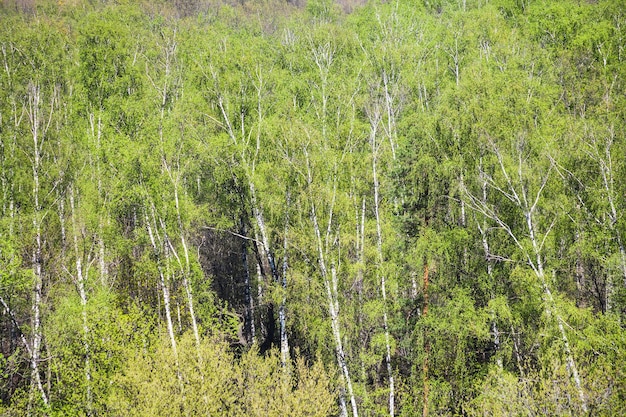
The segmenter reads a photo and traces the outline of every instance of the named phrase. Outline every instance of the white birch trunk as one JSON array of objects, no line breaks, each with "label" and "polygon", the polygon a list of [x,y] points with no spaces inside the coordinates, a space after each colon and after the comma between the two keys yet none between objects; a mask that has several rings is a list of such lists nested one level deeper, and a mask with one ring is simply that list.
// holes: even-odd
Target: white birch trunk
[{"label": "white birch trunk", "polygon": [[536,275],[540,278],[546,297],[547,305],[546,309],[549,317],[553,312],[557,320],[557,324],[564,347],[564,351],[566,358],[566,366],[572,377],[576,386],[578,392],[582,410],[587,414],[588,410],[585,394],[582,387],[582,383],[578,371],[577,366],[572,353],[566,331],[564,325],[565,322],[556,307],[553,296],[546,279],[543,267],[543,262],[540,251],[540,246],[535,236],[535,228],[531,212],[526,213],[527,225],[529,234],[536,257]]},{"label": "white birch trunk", "polygon": [[78,242],[78,236],[79,232],[76,217],[76,210],[74,189],[71,185],[69,188],[70,206],[72,218],[73,236],[74,251],[75,257],[76,279],[76,283],[80,298],[83,329],[84,368],[86,388],[86,409],[88,417],[92,415],[92,409],[91,364],[89,340],[89,330],[87,312],[87,296],[85,286],[86,277],[83,273],[82,258],[80,254]]},{"label": "white birch trunk", "polygon": [[[176,363],[178,364],[177,345],[175,337],[171,313],[170,296],[168,284],[162,266],[158,265],[159,276],[163,299],[166,318],[166,325]],[[153,228],[146,212],[145,216],[146,226],[153,249],[155,253],[160,254],[159,246],[163,246],[164,250],[167,249],[163,244],[162,239],[156,234],[157,230],[156,226]],[[152,217],[156,223],[156,217],[154,211],[154,207],[152,207]],[[157,237],[159,241],[159,245],[157,245]],[[163,261],[167,262],[167,258]]]},{"label": "white birch trunk", "polygon": [[[611,132],[604,149],[605,154],[603,159],[598,153],[597,157],[600,167],[604,187],[609,205],[610,211],[609,216],[610,222],[609,226],[616,238],[618,245],[620,256],[620,264],[622,275],[623,284],[626,288],[626,251],[620,230],[617,226],[618,214],[615,204],[614,195],[614,181],[611,150],[613,139],[613,132]],[[609,311],[612,304],[611,299],[611,294],[608,292],[606,304]],[[608,287],[612,286],[609,280]],[[610,276],[606,279],[610,280]]]},{"label": "white birch trunk", "polygon": [[[475,217],[476,224],[481,236],[481,240],[485,257],[485,260],[487,264],[487,272],[490,282],[495,282],[493,275],[493,261],[491,258],[491,254],[487,234],[487,226],[485,221],[481,227],[480,222]],[[494,313],[492,312],[493,319],[492,322],[492,330],[494,341],[494,347],[498,352],[500,344],[499,333]],[[483,175],[481,187],[482,191],[482,204],[487,205],[487,182]],[[502,360],[498,357],[497,362],[498,367],[502,369]],[[465,185],[462,181],[461,186],[461,190],[465,189]],[[482,171],[482,160],[480,161],[481,167],[481,173]]]},{"label": "white birch trunk", "polygon": [[184,259],[184,266],[174,247],[169,239],[168,240],[169,246],[177,261],[181,270],[182,278],[182,283],[186,294],[188,307],[195,341],[199,354],[200,340],[198,327],[194,308],[193,293],[191,284],[189,282],[188,278],[191,274],[191,266],[188,248],[185,237],[185,232],[183,224],[179,202],[177,181],[174,181],[171,173],[168,168],[173,184],[176,210],[181,243],[183,249]]},{"label": "white birch trunk", "polygon": [[[356,251],[359,264],[355,285],[358,299],[357,320],[358,328],[363,328],[363,313],[362,309],[363,303],[363,285],[365,270],[365,225],[366,201],[363,197],[359,214],[359,207],[355,197],[356,236]],[[367,380],[367,372],[364,360],[360,360],[360,375],[362,380]],[[365,343],[362,343],[362,348],[365,348]]]},{"label": "white birch trunk", "polygon": [[40,353],[42,340],[41,323],[41,308],[43,285],[43,255],[41,225],[44,216],[40,201],[40,179],[41,159],[46,131],[49,125],[54,105],[54,96],[50,104],[50,117],[46,126],[44,119],[45,116],[41,114],[41,102],[40,89],[38,85],[30,84],[28,91],[28,112],[33,142],[32,175],[33,173],[33,228],[35,235],[35,244],[32,255],[32,263],[34,276],[32,312],[32,341],[30,367],[31,371],[31,398],[34,387],[40,392],[44,405],[48,407],[48,398],[44,390],[39,370]]},{"label": "white birch trunk", "polygon": [[[376,266],[378,275],[380,279],[380,286],[383,302],[383,327],[385,338],[385,344],[386,348],[385,361],[389,382],[389,397],[388,408],[390,417],[394,417],[395,413],[395,388],[392,365],[391,364],[391,354],[390,337],[388,327],[386,280],[383,270],[384,260],[382,245],[382,228],[380,216],[380,191],[377,166],[378,162],[378,154],[381,144],[377,142],[378,127],[381,121],[381,115],[380,106],[377,101],[372,109],[367,113],[370,120],[370,142],[372,153],[372,171],[374,190],[374,207],[376,223],[378,261]],[[393,134],[390,120],[387,134],[393,147]],[[388,117],[391,117],[391,111],[389,107],[391,104],[387,97],[387,107]],[[388,96],[388,89],[385,73],[384,75],[385,83],[385,95]]]},{"label": "white birch trunk", "polygon": [[175,337],[172,319],[171,314],[171,305],[169,287],[169,280],[166,280],[165,275],[162,269],[163,268],[159,268],[160,282],[162,290],[163,297],[165,310],[167,328],[171,343],[174,356],[177,358],[177,345]]},{"label": "white birch trunk", "polygon": [[[253,180],[249,179],[250,200],[255,221],[256,226],[255,231],[255,238],[258,240],[260,233],[260,241],[261,245],[257,245],[261,258],[266,261],[272,279],[275,284],[281,284],[282,280],[286,279],[285,277],[281,280],[277,270],[273,254],[269,241],[262,208],[258,203],[255,186]],[[279,321],[281,342],[281,359],[286,364],[289,353],[287,335],[285,325],[286,320],[285,316],[284,299],[279,308]],[[262,287],[261,286],[262,278],[260,273],[258,282],[259,292],[259,304],[261,304]],[[283,273],[286,273],[286,264],[284,264],[284,269]],[[272,316],[269,320],[274,320]],[[273,335],[267,335],[271,338]],[[284,282],[286,287],[286,280]]]},{"label": "white birch trunk", "polygon": [[[259,259],[255,263],[256,268],[257,286],[257,305],[262,306],[264,302],[264,293],[265,289],[264,287],[265,283],[261,263],[264,258],[263,246],[259,238],[257,228],[253,227],[254,235],[254,240],[258,254]],[[266,333],[265,323],[261,316],[259,323],[259,333],[261,336]]]},{"label": "white birch trunk", "polygon": [[393,107],[396,107],[395,99],[390,90],[390,83],[388,74],[383,70],[383,83],[387,116],[386,130],[386,134],[389,139],[392,155],[393,160],[396,161],[396,147],[395,143],[396,131],[396,112]]},{"label": "white birch trunk", "polygon": [[254,218],[259,231],[262,245],[262,255],[268,263],[270,270],[270,274],[275,282],[279,282],[278,275],[274,259],[269,242],[262,209],[259,207],[255,187],[253,181],[249,180],[249,188],[251,195],[251,202]]},{"label": "white birch trunk", "polygon": [[[194,306],[192,286],[189,281],[191,270],[189,251],[185,237],[185,230],[182,220],[178,189],[180,175],[178,171],[174,172],[168,161],[168,156],[165,151],[165,141],[163,127],[168,100],[175,92],[175,81],[171,80],[176,57],[177,42],[176,42],[176,29],[172,37],[165,40],[165,44],[162,48],[164,59],[163,67],[164,73],[162,85],[158,86],[148,73],[148,68],[146,68],[147,76],[160,97],[160,114],[158,131],[161,144],[161,153],[162,167],[167,173],[172,184],[179,232],[184,261],[182,260],[167,234],[165,224],[162,219],[159,219],[163,232],[165,261],[167,265],[170,251],[177,261],[181,274],[183,286],[187,300],[187,305],[190,316],[191,324],[197,351],[200,356],[200,338]],[[175,350],[175,340],[170,329],[170,321],[169,290],[165,285],[165,279],[161,271],[161,278],[163,289],[164,301],[168,323],[168,331],[172,340],[172,345]],[[180,315],[180,305],[177,306],[179,328],[183,329]]]},{"label": "white birch trunk", "polygon": [[[341,370],[351,403],[353,416],[358,417],[358,411],[355,398],[353,393],[351,380],[345,357],[339,323],[339,313],[337,309],[338,304],[336,290],[336,285],[331,285],[328,275],[324,257],[320,231],[314,205],[312,205],[312,216],[317,242],[320,270],[327,296],[329,312],[331,320],[331,327],[335,343],[338,365]],[[332,265],[332,274],[331,281],[336,284],[336,271],[334,265]],[[345,404],[345,400],[340,398],[340,401]]]},{"label": "white birch trunk", "polygon": [[393,372],[391,361],[391,352],[390,339],[388,327],[387,307],[386,278],[382,270],[384,261],[382,245],[382,233],[379,209],[379,184],[377,172],[377,152],[374,134],[376,133],[372,131],[372,169],[374,185],[374,207],[375,211],[377,234],[378,268],[380,279],[381,290],[383,301],[383,324],[385,336],[386,354],[385,359],[389,382],[389,413],[391,417],[395,416],[395,390]]},{"label": "white birch trunk", "polygon": [[[95,170],[95,180],[97,184],[98,194],[103,204],[105,200],[104,193],[104,189],[102,182],[103,173],[101,169],[100,157],[101,149],[102,125],[101,115],[102,109],[98,113],[98,118],[96,123],[94,113],[90,113],[89,118],[91,132],[91,136],[95,139],[96,153],[94,162]],[[105,219],[103,214],[99,212],[98,232],[97,241],[99,257],[98,258],[101,284],[105,287],[108,285],[108,269],[105,256],[106,252],[104,238],[104,227]]]},{"label": "white birch trunk", "polygon": [[2,304],[6,314],[9,316],[15,328],[19,333],[20,340],[24,346],[29,357],[32,357],[32,350],[30,344],[26,338],[25,332],[23,332],[15,315],[4,298],[0,295],[0,304]]},{"label": "white birch trunk", "polygon": [[290,199],[290,195],[287,191],[286,206],[285,223],[283,245],[283,258],[281,284],[283,295],[279,309],[280,340],[281,358],[282,365],[285,369],[289,370],[289,346],[286,325],[286,310],[287,281],[286,277],[288,268],[288,233],[289,221]]},{"label": "white birch trunk", "polygon": [[[326,290],[329,312],[331,319],[331,327],[335,344],[336,353],[338,364],[345,382],[352,409],[352,413],[354,417],[358,417],[358,410],[355,397],[342,343],[339,320],[337,285],[337,278],[334,263],[331,266],[331,276],[329,280],[324,253],[324,247],[322,241],[320,229],[314,202],[311,197],[311,214],[317,246],[318,252],[320,272]],[[332,215],[331,213],[326,234],[326,240],[328,243],[332,224]],[[345,400],[341,391],[340,396],[340,403],[344,408],[341,415],[347,415],[347,411],[345,408]],[[310,186],[312,181],[312,176],[307,156],[307,167],[308,171],[307,180]]]},{"label": "white birch trunk", "polygon": [[[255,241],[262,243],[257,246],[262,263],[267,262],[268,271],[275,284],[281,283],[275,262],[274,253],[270,244],[262,207],[259,201],[254,181],[256,162],[261,149],[261,130],[263,117],[262,94],[264,90],[264,82],[261,68],[257,67],[255,87],[257,95],[257,127],[255,137],[256,141],[253,153],[247,149],[250,143],[251,132],[246,132],[245,116],[242,111],[240,115],[241,132],[236,132],[229,116],[222,95],[218,99],[218,105],[224,122],[223,126],[235,147],[240,148],[240,161],[246,171],[252,214],[254,221],[254,227]],[[259,304],[260,306],[263,291],[261,265],[257,265]],[[286,344],[287,336],[281,328],[281,355],[284,348],[288,349],[288,345],[283,343],[283,336]],[[213,79],[217,83],[219,76],[211,69]],[[279,321],[281,313],[284,317],[285,311],[282,307],[279,313]]]}]

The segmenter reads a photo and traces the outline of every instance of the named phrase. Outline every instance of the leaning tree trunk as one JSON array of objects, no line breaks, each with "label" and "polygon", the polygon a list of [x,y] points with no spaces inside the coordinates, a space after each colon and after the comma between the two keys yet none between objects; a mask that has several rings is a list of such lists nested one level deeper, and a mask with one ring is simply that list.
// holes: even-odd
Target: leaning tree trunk
[{"label": "leaning tree trunk", "polygon": [[[178,368],[178,358],[177,345],[175,337],[171,313],[171,303],[168,283],[169,279],[166,278],[163,266],[159,263],[163,262],[167,262],[167,258],[161,259],[161,254],[167,249],[164,245],[162,240],[158,234],[155,211],[154,207],[152,207],[152,217],[155,222],[155,227],[153,228],[146,212],[145,217],[146,226],[153,249],[159,258],[156,262],[159,262],[158,269],[160,281],[160,285],[163,297],[167,329],[171,344],[173,354]],[[157,244],[157,238],[159,242]]]},{"label": "leaning tree trunk", "polygon": [[[319,260],[320,273],[326,293],[331,323],[331,328],[333,335],[338,365],[342,373],[351,403],[353,417],[358,417],[358,410],[343,346],[339,322],[339,310],[337,286],[337,278],[336,269],[334,263],[331,266],[331,276],[329,277],[324,254],[324,249],[314,200],[311,196],[311,218],[313,225]],[[328,245],[331,233],[332,223],[332,207],[334,203],[336,191],[336,186],[331,204],[331,210],[329,216],[328,226],[326,232],[326,241]],[[308,153],[304,150],[307,157],[307,181],[310,187],[312,183],[312,175],[308,159]],[[347,411],[343,392],[340,393],[340,404],[342,408],[342,415],[347,415]]]}]

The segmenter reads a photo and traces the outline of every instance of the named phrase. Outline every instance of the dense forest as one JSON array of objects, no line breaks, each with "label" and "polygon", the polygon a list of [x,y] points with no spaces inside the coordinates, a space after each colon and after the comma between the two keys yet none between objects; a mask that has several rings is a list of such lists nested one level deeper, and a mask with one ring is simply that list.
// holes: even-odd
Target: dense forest
[{"label": "dense forest", "polygon": [[0,3],[0,412],[4,416],[514,416],[626,416],[626,4],[619,0],[539,0],[299,1],[271,0],[51,1],[19,0]]}]

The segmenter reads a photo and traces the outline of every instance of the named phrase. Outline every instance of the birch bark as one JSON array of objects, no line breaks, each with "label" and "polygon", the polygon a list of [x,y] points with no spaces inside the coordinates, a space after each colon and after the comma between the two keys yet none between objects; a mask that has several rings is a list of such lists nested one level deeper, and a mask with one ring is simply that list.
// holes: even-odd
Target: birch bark
[{"label": "birch bark", "polygon": [[45,214],[40,201],[40,194],[41,190],[40,179],[43,149],[46,138],[46,134],[52,120],[57,92],[53,91],[50,99],[48,116],[44,113],[41,89],[38,84],[31,82],[28,88],[28,96],[27,111],[33,143],[32,165],[33,187],[32,191],[33,203],[33,228],[35,236],[35,243],[31,259],[34,275],[32,310],[32,340],[30,365],[31,371],[31,393],[30,398],[32,403],[32,391],[37,388],[45,406],[48,407],[48,398],[43,387],[39,370],[39,365],[42,339],[41,322],[41,306],[43,294],[43,240],[41,227]]},{"label": "birch bark", "polygon": [[378,125],[380,121],[380,112],[375,108],[370,114],[370,142],[372,153],[372,171],[374,190],[374,208],[376,221],[377,243],[377,250],[378,256],[377,269],[380,280],[380,286],[383,302],[383,326],[385,337],[386,354],[385,359],[389,382],[389,413],[391,417],[395,416],[395,388],[393,372],[391,361],[391,354],[390,337],[388,327],[386,280],[385,274],[383,268],[384,263],[382,231],[380,213],[380,188],[377,168],[378,164],[378,155],[381,144],[377,142],[377,138]]},{"label": "birch bark", "polygon": [[[179,267],[186,298],[193,333],[198,353],[200,356],[200,338],[194,306],[193,289],[189,279],[191,275],[191,263],[188,246],[186,239],[186,232],[182,218],[179,190],[179,184],[181,179],[180,148],[175,158],[168,154],[164,128],[166,111],[177,93],[176,58],[178,45],[176,40],[177,32],[175,29],[171,36],[165,36],[164,44],[161,48],[162,61],[154,65],[154,69],[163,71],[161,79],[155,82],[146,69],[148,78],[157,92],[160,100],[159,107],[158,133],[160,142],[162,169],[166,172],[171,184],[176,213],[176,220],[182,253],[182,257],[169,237],[165,223],[160,217],[159,221],[161,225],[165,245],[164,250],[166,254],[172,253]],[[166,307],[169,302],[164,300]],[[179,313],[179,328],[181,319]]]},{"label": "birch bark", "polygon": [[[165,273],[161,264],[159,264],[158,268],[160,283],[164,304],[166,319],[166,325],[172,348],[173,354],[176,359],[176,363],[178,364],[178,356],[177,347],[171,313],[171,305],[169,287],[169,279],[166,280]],[[164,244],[163,240],[158,233],[158,227],[156,223],[156,215],[154,206],[151,207],[151,220],[146,211],[144,216],[147,230],[154,251],[157,256],[161,257],[162,247],[164,252],[168,249]],[[154,222],[154,227],[152,226],[152,222]],[[158,262],[162,261],[160,258]]]},{"label": "birch bark", "polygon": [[[91,137],[94,142],[95,152],[91,156],[94,169],[92,179],[97,185],[98,194],[100,199],[100,203],[104,205],[106,201],[106,195],[102,181],[104,174],[102,169],[101,158],[102,150],[101,143],[103,127],[101,114],[104,109],[99,109],[96,122],[96,113],[89,113],[89,122]],[[108,269],[106,261],[106,251],[104,237],[105,215],[101,212],[98,213],[98,228],[97,243],[99,255],[98,258],[101,284],[106,287],[108,284]]]},{"label": "birch bark", "polygon": [[[248,261],[248,252],[247,239],[242,239],[241,253],[245,276],[245,286],[246,308],[245,321],[246,331],[246,335],[250,335],[248,342],[255,344],[256,342],[256,336],[255,315],[254,298],[252,292],[252,286]],[[245,220],[241,219],[240,234],[242,236],[246,236],[247,232]]]},{"label": "birch bark", "polygon": [[[481,224],[475,216],[475,221],[481,237],[481,241],[487,265],[487,272],[490,282],[495,282],[493,274],[493,261],[489,244],[487,232],[487,227],[486,220]],[[482,173],[482,159],[480,162],[480,170],[481,174],[480,176],[482,196],[481,194],[482,204],[487,205],[488,186],[488,182],[486,178]],[[492,330],[495,350],[498,351],[500,345],[499,332],[496,321],[495,316],[492,311],[493,318],[492,325]],[[499,357],[496,362],[501,369],[502,367],[502,361]],[[461,189],[465,188],[463,181],[461,184]]]},{"label": "birch bark", "polygon": [[287,285],[286,277],[288,269],[288,242],[289,220],[289,215],[291,199],[289,191],[287,191],[286,196],[285,224],[283,242],[283,252],[282,275],[281,285],[283,293],[279,310],[280,338],[281,359],[282,365],[289,372],[289,346],[286,325],[286,307]]},{"label": "birch bark", "polygon": [[[313,196],[310,197],[311,203],[311,218],[314,230],[318,253],[318,261],[321,275],[326,293],[331,323],[331,327],[334,339],[338,365],[342,373],[350,401],[353,416],[358,417],[358,409],[353,390],[352,383],[347,363],[342,341],[339,320],[339,309],[337,287],[337,277],[335,263],[331,263],[331,276],[329,276],[324,253],[328,251],[328,243],[330,240],[332,232],[332,215],[336,191],[335,186],[330,206],[328,225],[325,238],[326,244],[322,244],[322,238],[315,203]],[[307,158],[307,180],[309,187],[312,185],[313,179],[307,151],[305,150],[305,154]],[[347,415],[347,411],[343,394],[340,395],[340,404],[342,407],[342,415]]]},{"label": "birch bark", "polygon": [[84,368],[86,389],[86,411],[88,416],[92,416],[92,386],[91,382],[92,378],[91,369],[91,357],[89,341],[89,329],[87,313],[87,305],[86,276],[82,262],[82,256],[79,250],[79,244],[78,239],[79,231],[77,219],[74,187],[70,185],[69,190],[70,205],[72,220],[72,227],[76,274],[75,279],[80,298],[83,329]]}]

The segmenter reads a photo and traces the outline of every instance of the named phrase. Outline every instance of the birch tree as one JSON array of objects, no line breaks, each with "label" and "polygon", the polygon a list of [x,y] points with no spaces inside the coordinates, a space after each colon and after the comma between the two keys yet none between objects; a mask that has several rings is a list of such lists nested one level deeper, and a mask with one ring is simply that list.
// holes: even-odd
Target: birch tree
[{"label": "birch tree", "polygon": [[[30,346],[24,347],[28,353],[30,378],[24,378],[29,384],[28,404],[23,404],[29,414],[50,410],[50,385],[44,374],[42,355],[45,349],[44,329],[46,288],[52,267],[53,252],[48,246],[51,231],[52,208],[56,203],[54,197],[63,194],[59,189],[59,177],[53,162],[60,139],[59,133],[64,123],[58,115],[65,85],[66,66],[63,62],[63,53],[55,49],[54,53],[49,53],[44,49],[48,46],[61,49],[67,46],[67,39],[43,22],[35,22],[31,25],[22,25],[16,20],[14,29],[21,28],[12,32],[5,32],[0,46],[3,66],[0,79],[6,99],[0,107],[0,141],[2,145],[2,178],[3,196],[7,198],[3,205],[3,218],[8,215],[8,231],[13,235],[21,236],[16,241],[32,274],[28,285],[30,292],[30,312],[25,315],[30,323],[28,334],[20,333]],[[13,318],[12,322],[19,330],[18,314],[6,298],[3,303],[4,310]],[[7,244],[14,239],[7,238]]]},{"label": "birch tree", "polygon": [[[395,414],[395,390],[393,370],[391,363],[391,348],[388,319],[388,310],[387,287],[384,267],[385,261],[383,251],[383,242],[382,223],[380,211],[380,185],[378,173],[379,162],[379,158],[382,152],[381,147],[382,143],[378,137],[379,133],[378,131],[381,120],[380,105],[374,98],[373,108],[369,112],[368,116],[370,121],[370,136],[369,138],[371,149],[373,186],[374,190],[374,211],[376,223],[376,235],[377,259],[376,266],[377,272],[380,282],[380,289],[382,297],[383,309],[383,326],[385,341],[385,360],[389,382],[389,414],[393,417]],[[390,106],[387,89],[385,88],[385,101],[388,107]],[[388,135],[393,136],[390,129]],[[393,141],[390,141],[392,148],[393,152]]]},{"label": "birch tree", "polygon": [[[162,175],[166,177],[171,193],[166,193],[173,197],[174,206],[175,228],[180,244],[180,249],[172,241],[169,236],[174,233],[171,229],[166,240],[167,252],[173,256],[180,271],[181,280],[185,293],[193,334],[198,348],[200,344],[200,338],[197,319],[194,307],[193,290],[190,281],[192,270],[191,259],[183,213],[181,198],[184,191],[182,184],[184,177],[184,171],[189,162],[185,162],[186,153],[184,147],[185,133],[181,130],[177,131],[171,119],[177,120],[181,115],[177,113],[175,107],[180,97],[183,93],[182,68],[177,56],[178,43],[177,38],[177,28],[162,28],[162,44],[156,44],[157,53],[156,57],[146,56],[146,75],[156,93],[155,100],[158,107],[158,118],[156,122],[157,145],[160,155]],[[167,222],[161,219],[162,227],[166,226]]]},{"label": "birch tree", "polygon": [[[504,217],[499,209],[492,203],[486,204],[482,198],[476,196],[466,189],[466,197],[471,207],[494,222],[515,244],[527,265],[531,268],[541,287],[544,295],[543,299],[545,312],[548,317],[553,317],[559,332],[567,368],[578,395],[580,409],[587,413],[587,401],[577,364],[572,351],[569,337],[566,331],[567,324],[559,310],[545,270],[545,244],[556,221],[556,214],[548,212],[542,205],[546,198],[544,194],[553,174],[554,167],[551,159],[537,180],[529,175],[525,152],[527,145],[525,138],[521,138],[515,145],[516,149],[513,155],[509,156],[502,153],[499,146],[490,138],[490,150],[496,158],[496,169],[500,171],[497,177],[482,173],[486,178],[489,188],[510,202],[520,218]],[[513,220],[523,225],[519,230],[512,224]]]},{"label": "birch tree", "polygon": [[[266,129],[268,114],[270,87],[273,78],[272,67],[263,61],[255,62],[247,57],[246,62],[249,66],[243,66],[243,71],[235,73],[235,79],[231,79],[232,74],[225,74],[228,69],[218,66],[218,62],[211,62],[203,70],[212,86],[211,98],[216,101],[210,104],[216,107],[217,115],[214,120],[227,136],[234,151],[233,159],[241,172],[253,227],[252,232],[259,257],[257,267],[260,277],[269,277],[276,286],[286,286],[285,275],[287,271],[284,260],[282,271],[278,264],[275,245],[272,241],[272,225],[268,225],[266,212],[272,198],[259,190],[259,166],[264,166],[266,161],[271,158],[274,152],[273,145]],[[268,52],[262,40],[249,46],[240,45],[238,40],[226,39],[226,47],[232,47],[234,51],[240,50],[244,54],[255,54],[259,57]],[[279,308],[279,320],[282,354],[285,364],[288,356],[288,344],[284,300]],[[272,344],[274,336],[268,329],[265,346]],[[273,322],[273,303],[268,305],[268,320]],[[259,279],[257,283],[259,294],[263,294],[263,280]],[[232,57],[230,51],[228,55],[222,55],[227,63]],[[273,193],[277,190],[267,190]]]},{"label": "birch tree", "polygon": [[[346,356],[343,345],[339,318],[338,281],[336,260],[331,261],[331,270],[329,275],[326,258],[328,254],[334,252],[338,231],[333,232],[334,224],[333,213],[337,190],[337,176],[336,171],[333,180],[333,188],[331,201],[329,204],[327,225],[324,236],[322,241],[322,231],[318,217],[315,201],[312,195],[310,196],[311,218],[315,238],[320,273],[326,294],[338,366],[342,374],[350,402],[353,417],[358,417],[358,410],[351,379]],[[313,176],[308,151],[304,149],[307,164],[306,179],[309,187],[313,187]],[[340,396],[340,405],[343,415],[347,415],[347,409],[343,392]]]},{"label": "birch tree", "polygon": [[[606,224],[606,228],[610,231],[617,245],[617,249],[619,254],[619,269],[622,276],[622,286],[626,289],[626,251],[622,233],[619,226],[621,222],[621,217],[618,208],[619,200],[617,196],[616,174],[618,161],[614,159],[615,135],[615,131],[613,126],[609,126],[607,129],[599,132],[589,132],[589,137],[584,150],[585,154],[593,161],[597,164],[597,172],[599,172],[600,183],[599,187],[603,202],[605,207],[605,211],[594,215],[596,220]],[[607,309],[611,310],[613,306],[612,294],[614,291],[610,276],[607,283],[606,298]],[[583,206],[588,210],[591,206],[590,202],[583,202]],[[600,219],[608,219],[606,223]]]},{"label": "birch tree", "polygon": [[157,266],[159,278],[159,286],[163,296],[166,325],[174,358],[178,358],[178,351],[172,316],[172,306],[170,288],[172,277],[171,273],[170,244],[166,229],[162,219],[157,213],[156,207],[152,201],[148,198],[148,207],[144,207],[144,218],[146,230],[147,231],[153,252],[157,259]]},{"label": "birch tree", "polygon": [[92,387],[91,352],[89,340],[90,332],[88,321],[87,304],[87,293],[86,284],[89,268],[91,261],[91,254],[87,253],[86,265],[83,264],[83,255],[80,250],[79,245],[79,235],[84,235],[84,230],[80,231],[77,212],[74,188],[70,185],[69,192],[70,208],[71,212],[73,244],[75,261],[75,270],[73,275],[75,280],[80,299],[81,308],[82,328],[83,332],[82,336],[82,340],[84,352],[84,368],[86,392],[85,404],[86,412],[88,416],[92,415],[93,402],[92,395]]},{"label": "birch tree", "polygon": [[[354,101],[358,91],[354,84],[345,85],[340,88],[333,84],[335,77],[333,72],[337,59],[337,48],[334,38],[325,35],[320,38],[309,37],[308,41],[311,69],[316,83],[315,90],[311,91],[312,104],[317,120],[313,124],[317,129],[313,131],[304,130],[309,143],[300,147],[306,170],[300,170],[300,174],[304,176],[307,185],[311,220],[314,232],[319,270],[326,295],[337,362],[343,378],[346,392],[340,392],[340,405],[343,415],[347,415],[348,409],[345,399],[346,393],[349,400],[351,412],[354,417],[358,416],[358,407],[349,368],[349,361],[342,337],[340,314],[339,270],[341,261],[341,209],[337,208],[338,199],[343,201],[342,179],[340,173],[350,169],[347,159],[348,155],[353,149],[355,140]],[[313,194],[323,183],[327,184],[320,189],[324,198],[320,199]],[[339,97],[344,97],[344,102],[340,101]]]},{"label": "birch tree", "polygon": [[43,387],[39,367],[42,339],[41,319],[44,278],[45,279],[42,223],[46,214],[43,202],[41,178],[42,174],[44,153],[44,146],[49,139],[47,135],[50,128],[58,97],[58,92],[55,85],[49,92],[42,92],[42,86],[36,81],[31,81],[27,90],[27,100],[25,104],[32,142],[31,154],[32,182],[32,192],[33,216],[32,221],[35,240],[31,259],[34,276],[32,303],[32,342],[30,363],[31,371],[31,379],[33,387],[30,391],[38,390],[45,407],[49,405],[48,397]]}]

